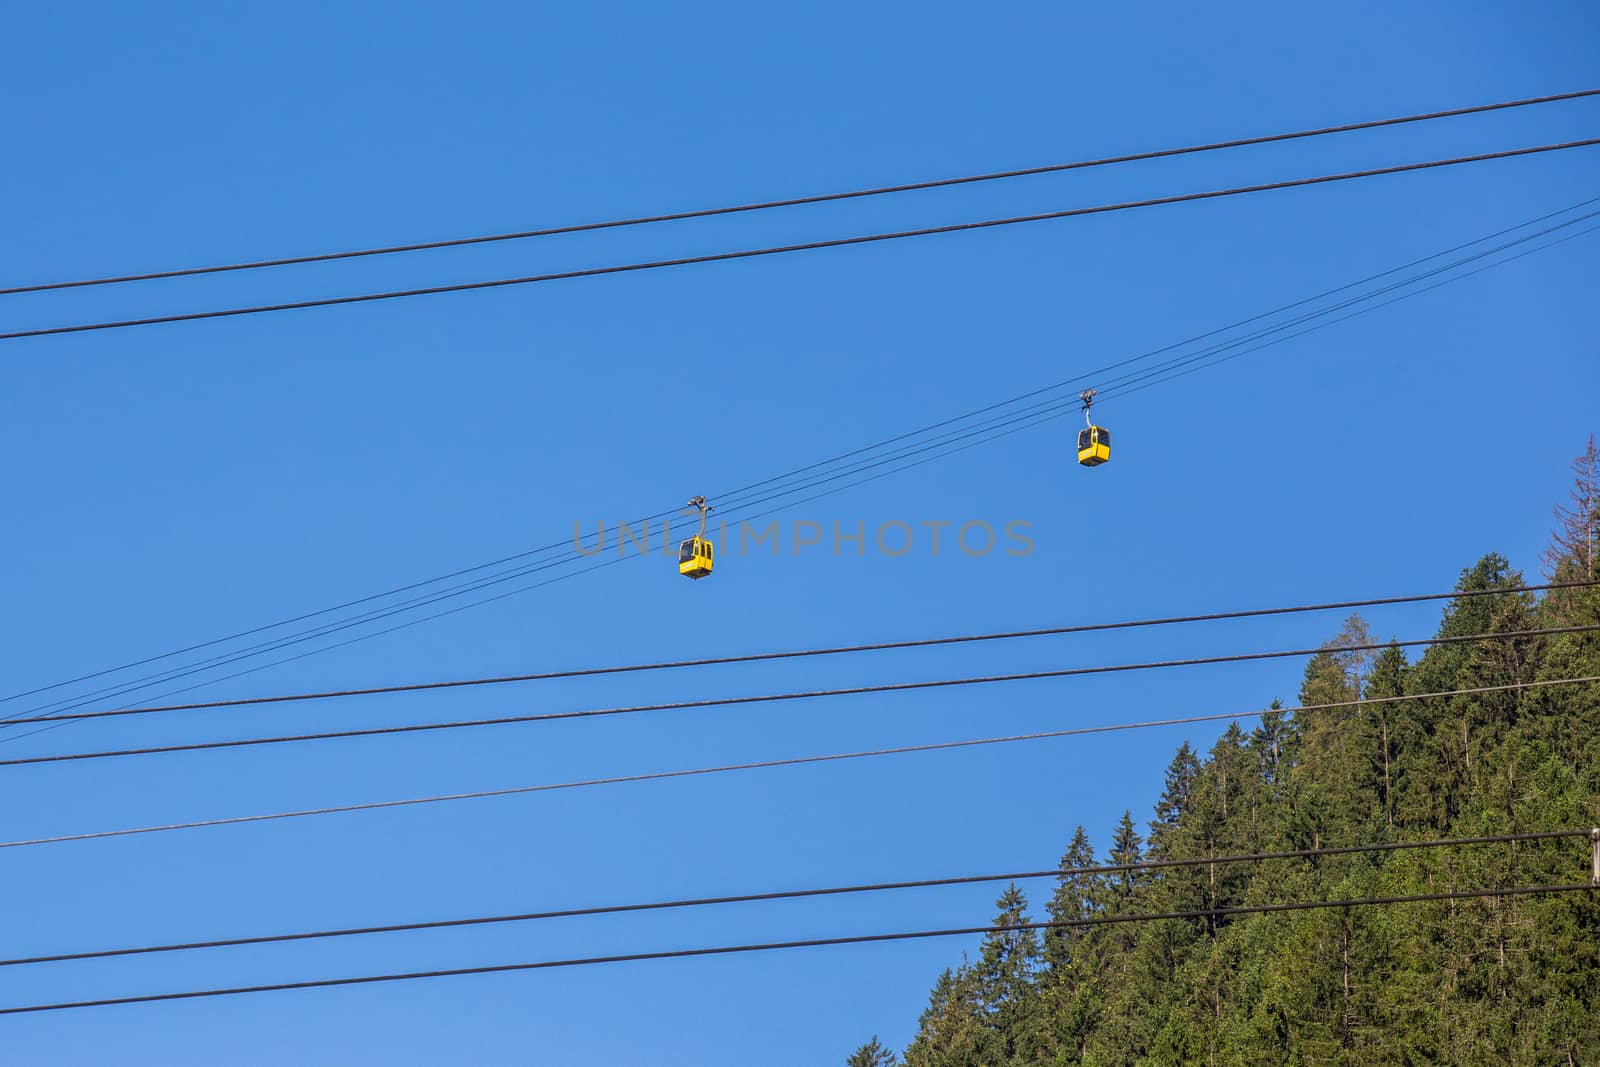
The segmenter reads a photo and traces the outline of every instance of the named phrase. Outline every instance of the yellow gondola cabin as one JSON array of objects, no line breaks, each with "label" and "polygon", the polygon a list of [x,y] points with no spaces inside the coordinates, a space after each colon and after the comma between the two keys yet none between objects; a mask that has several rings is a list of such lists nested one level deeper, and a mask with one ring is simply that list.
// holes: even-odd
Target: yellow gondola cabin
[{"label": "yellow gondola cabin", "polygon": [[679,574],[693,579],[698,579],[710,575],[713,569],[713,542],[706,534],[707,517],[711,507],[703,496],[696,496],[687,503],[689,507],[697,510],[700,522],[697,534],[681,543],[679,557]]},{"label": "yellow gondola cabin", "polygon": [[679,570],[680,574],[695,580],[712,574],[713,564],[713,544],[710,538],[698,536],[683,541],[680,549]]},{"label": "yellow gondola cabin", "polygon": [[1107,462],[1110,457],[1110,437],[1109,430],[1099,426],[1091,425],[1079,431],[1077,443],[1077,457],[1080,464],[1092,467]]}]

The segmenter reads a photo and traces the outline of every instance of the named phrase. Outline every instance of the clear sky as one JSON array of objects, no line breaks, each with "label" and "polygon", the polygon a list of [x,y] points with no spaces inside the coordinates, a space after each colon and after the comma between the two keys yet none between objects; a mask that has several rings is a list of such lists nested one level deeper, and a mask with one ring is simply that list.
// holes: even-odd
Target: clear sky
[{"label": "clear sky", "polygon": [[[0,415],[7,507],[0,534],[4,693],[27,689],[501,556],[804,464],[1205,330],[1600,194],[1597,149],[1354,183],[851,249],[411,301],[4,343]],[[0,286],[543,226],[1033,165],[1600,85],[1600,10],[1585,2],[1441,3],[864,5],[164,4],[7,5],[0,47]],[[1447,589],[1481,553],[1498,549],[1532,574],[1572,457],[1597,426],[1597,236],[1593,236],[1103,408],[1118,443],[1109,467],[1079,469],[1060,421],[792,510],[784,522],[1030,522],[1031,555],[868,555],[726,556],[704,583],[639,560],[197,692],[206,697],[515,672]],[[6,955],[1053,865],[1079,822],[1101,848],[1124,807],[1147,819],[1168,757],[1183,738],[1209,747],[1221,724],[0,851],[0,936]],[[1,1019],[0,1048],[11,1063],[836,1063],[872,1033],[903,1046],[934,980],[975,938],[503,975]],[[1300,663],[1276,663],[24,768],[0,771],[2,840],[1232,709],[1296,695]],[[1600,103],[1583,101],[1412,128],[753,216],[243,275],[0,298],[0,330],[511,275],[1024,213],[1596,136]],[[379,937],[0,971],[0,1005],[250,983],[987,922],[998,886]],[[81,725],[1,745],[6,756],[1286,647],[1321,641],[1339,621],[1322,617]],[[1428,636],[1436,608],[1371,613],[1381,636]]]}]

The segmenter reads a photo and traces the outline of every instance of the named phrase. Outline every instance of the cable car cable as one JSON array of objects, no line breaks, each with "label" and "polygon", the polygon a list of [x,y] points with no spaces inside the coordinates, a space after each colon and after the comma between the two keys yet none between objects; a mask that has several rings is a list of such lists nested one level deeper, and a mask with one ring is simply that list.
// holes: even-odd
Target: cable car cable
[{"label": "cable car cable", "polygon": [[[1215,353],[1271,335],[1366,302],[1508,250],[1600,216],[1600,211],[1592,211],[1489,248],[1329,305],[1307,311],[1293,318],[1260,329],[1239,339],[1193,354],[1178,355],[1151,367],[1130,371],[1098,386],[1103,394],[1131,381],[1139,381],[1160,373],[1171,366],[1180,366],[1207,358]],[[1435,287],[1431,285],[1414,291],[1419,294]],[[1589,231],[1585,230],[1562,239],[1570,239]],[[1547,245],[1528,250],[1524,254],[1543,249]],[[1372,308],[1385,306],[1392,301],[1385,301]],[[1465,272],[1460,277],[1469,277],[1472,272]],[[1500,262],[1510,262],[1513,256]],[[1345,316],[1333,321],[1344,321]]]},{"label": "cable car cable", "polygon": [[[569,579],[584,573],[623,562],[626,557],[616,557],[588,567],[493,596],[484,600],[457,606],[435,614],[412,620],[332,644],[304,651],[285,658],[254,666],[244,670],[199,682],[179,689],[168,691],[161,696],[177,695],[303,659],[308,657],[414,626],[476,606]],[[69,725],[73,720],[67,719],[18,734],[0,734],[0,743],[20,740]],[[24,722],[13,717],[8,721],[0,721],[0,727]]]},{"label": "cable car cable", "polygon": [[718,495],[717,499],[724,500],[751,489],[848,458],[911,437],[1049,392],[1075,384],[1126,365],[1138,362],[1336,294],[1528,227],[1599,202],[1600,197],[1594,197],[1443,250],[1325,291],[1149,351],[1018,395],[824,460]]},{"label": "cable car cable", "polygon": [[1600,145],[1600,138],[1585,139],[1295,179],[1039,213],[733,251],[611,265],[524,276],[193,312],[0,332],[1,341],[235,317],[518,286],[720,262],[971,231],[1236,196],[1426,170]]},{"label": "cable car cable", "polygon": [[[331,645],[312,649],[278,660],[167,692],[161,696],[172,696],[247,675],[422,624],[479,606],[504,599],[633,558],[618,556],[564,575],[507,590],[488,597],[341,641]],[[1032,426],[1022,426],[884,471],[816,493],[808,497],[769,509],[751,518],[759,518],[868,483],[1001,438]],[[69,722],[58,722],[20,735],[0,736],[0,743],[18,740],[64,726]],[[1053,415],[1038,421],[1048,421],[1059,416]]]},{"label": "cable car cable", "polygon": [[[416,589],[559,548],[571,543],[563,540],[408,584],[274,622],[257,626],[222,637],[212,639],[175,650],[99,670],[30,690],[13,693],[0,698],[3,703],[104,676],[253,635]],[[634,521],[647,522],[675,513],[674,509]]]},{"label": "cable car cable", "polygon": [[835,937],[620,954],[613,955],[297,981],[31,1005],[0,1007],[0,1015],[44,1012],[379,983],[560,968],[911,940],[928,938],[1099,926],[1135,922],[1183,920],[1335,908],[1361,907],[1552,894],[1581,891],[1596,893],[1600,887],[1587,882],[1583,883],[1493,887],[1359,898],[1309,900],[1118,915],[1101,915],[1075,919],[852,935]]},{"label": "cable car cable", "polygon": [[[167,669],[134,681],[115,685],[54,702],[48,710],[68,710],[86,706],[103,696],[122,696],[168,682],[336,633],[483,588],[507,580],[560,566],[578,557],[574,555],[519,568],[507,574],[489,579],[479,579],[395,604],[367,611],[353,618],[326,623],[302,632],[251,645],[201,661]],[[26,721],[18,716],[30,715],[45,708],[35,708],[0,716],[0,727],[11,721]],[[211,684],[225,679],[211,679],[201,684]]]},{"label": "cable car cable", "polygon": [[[1460,281],[1535,253],[1545,251],[1572,240],[1600,231],[1600,227],[1589,227],[1543,244],[1403,294],[1307,329],[1288,335],[1281,340],[1288,340],[1419,295],[1453,282]],[[1176,370],[1198,359],[1184,359],[1172,367],[1177,373],[1165,374],[1143,384],[1138,384],[1145,376],[1112,388],[1111,395],[1119,399],[1151,386],[1165,383],[1198,371],[1205,370],[1259,350],[1263,345],[1234,352],[1183,370]]]},{"label": "cable car cable", "polygon": [[[512,571],[487,579],[479,579],[365,612],[353,618],[322,624],[300,633],[262,642],[196,662],[168,669],[134,680],[138,684],[121,683],[88,693],[82,693],[41,706],[0,716],[0,725],[21,715],[30,715],[39,711],[82,707],[94,702],[94,698],[105,695],[118,696],[243,660],[347,629],[367,622],[378,621],[399,613],[493,585],[503,581],[556,567],[601,550],[597,548],[586,552],[582,551],[541,563],[521,566]],[[296,620],[287,620],[283,623],[263,626],[225,638],[216,639],[205,644],[214,645],[251,633],[272,629]],[[674,508],[634,522],[645,523],[676,513]],[[528,556],[573,542],[569,541],[518,554]],[[412,584],[408,589],[444,580],[455,575],[447,575]],[[144,662],[151,662],[180,654],[176,652],[148,658]],[[461,574],[494,566],[490,563],[454,573]],[[300,616],[304,618],[339,610],[330,608]],[[362,600],[378,599],[401,590],[393,590],[385,594],[375,594]],[[200,683],[207,685],[240,675],[230,675]],[[64,682],[34,690],[38,692],[68,684]],[[547,585],[573,575],[566,575],[536,585]],[[454,613],[447,610],[427,618],[435,618]],[[112,673],[122,668],[111,668],[96,674]],[[340,647],[351,642],[341,642],[328,648]],[[16,697],[0,698],[0,702]],[[378,633],[391,632],[395,627]],[[297,656],[280,662],[301,658]],[[343,606],[361,602],[352,601]]]},{"label": "cable car cable", "polygon": [[[1423,278],[1431,276],[1446,270],[1452,269],[1521,243],[1538,237],[1593,216],[1586,215],[1533,235],[1528,236],[1487,251],[1463,258],[1436,270],[1430,271],[1423,275],[1418,275],[1404,281],[1344,302],[1335,306],[1307,313],[1298,319],[1286,324],[1265,328],[1255,333],[1242,338],[1225,342],[1203,351],[1196,356],[1183,358],[1182,362],[1190,362],[1194,359],[1209,357],[1217,353],[1226,351],[1248,343],[1261,337],[1274,334],[1298,322],[1306,321],[1364,300],[1371,299],[1380,294],[1415,282]],[[1379,307],[1387,306],[1413,295],[1418,295],[1454,281],[1461,280],[1494,267],[1499,266],[1535,252],[1550,248],[1556,245],[1593,231],[1591,228],[1577,233],[1515,255],[1462,274],[1433,284],[1412,293],[1386,301],[1350,315],[1345,315],[1305,330],[1301,330],[1283,337],[1249,348],[1245,352],[1253,352],[1294,337],[1299,337],[1328,325],[1348,320],[1358,314],[1362,314],[1369,310],[1375,310]],[[1075,396],[1056,398],[1041,401],[1029,407],[1004,415],[998,416],[989,420],[988,424],[992,425],[997,423],[1004,424],[1013,419],[1017,422],[1025,421],[1032,413],[1045,412],[1064,412],[1068,409],[1076,409],[1079,404],[1079,397]],[[958,416],[945,421],[946,423],[962,421],[966,417],[985,411],[1015,403],[1032,396],[1057,389],[1092,377],[1099,372],[1089,372],[1050,386],[1044,387],[1008,400],[991,405],[987,408],[980,409],[965,416]],[[1124,390],[1120,384],[1109,389],[1111,394],[1122,395]],[[1318,299],[1318,297],[1312,297],[1302,301],[1298,301],[1294,304],[1285,307],[1291,307]],[[1362,283],[1358,282],[1346,286],[1342,286],[1335,290],[1328,291],[1335,292]],[[1497,233],[1470,243],[1470,244],[1501,235]],[[1139,357],[1133,359],[1143,359],[1156,353],[1152,352]],[[1386,271],[1372,277],[1381,277],[1385,274],[1393,273],[1393,271]],[[1549,216],[1544,216],[1537,220],[1530,220],[1533,222],[1540,221],[1544,218],[1552,217],[1557,212]],[[1418,262],[1424,262],[1428,259],[1436,258],[1436,256],[1429,256]],[[902,436],[914,436],[918,431],[914,431]],[[1044,421],[1050,421],[1047,419],[1035,420],[1032,424]],[[1243,320],[1247,322],[1264,316],[1255,316],[1250,320]],[[1526,223],[1510,229],[1520,228],[1521,225],[1527,225],[1532,223]],[[859,451],[869,451],[870,446]],[[1584,202],[1585,204],[1596,202],[1593,200]],[[996,437],[1004,436],[1008,434],[997,434]],[[1126,360],[1122,363],[1132,362],[1135,360]],[[1108,395],[1103,391],[1101,396]],[[1499,233],[1511,232],[1507,230]],[[1279,311],[1286,310],[1280,307]],[[1369,278],[1362,281],[1373,280]],[[1324,296],[1329,294],[1325,293],[1320,295]],[[1174,345],[1167,348],[1178,347]],[[1223,332],[1219,330],[1211,332]],[[1223,362],[1222,359],[1215,362]],[[960,451],[960,448],[952,451]],[[1241,355],[1246,353],[1241,351]],[[1052,414],[1051,418],[1056,417]],[[1585,206],[1581,204],[1576,206]]]},{"label": "cable car cable", "polygon": [[[166,692],[162,696],[178,695],[191,691],[371,639],[526,592],[624,561],[627,557],[616,557],[579,570],[500,593],[425,616],[270,662]],[[793,501],[769,509],[749,518],[760,518],[946,457],[955,453],[993,441],[1058,418],[1068,412],[1060,411],[1015,427],[931,456]],[[64,718],[40,729],[16,735],[0,736],[0,743],[22,739],[66,725],[72,719]],[[15,717],[26,713],[17,713],[9,719],[19,724],[28,721]],[[88,705],[89,700],[68,706],[68,710]],[[130,708],[114,709],[121,712],[136,712],[142,709]]]},{"label": "cable car cable", "polygon": [[1289,132],[1018,169],[711,208],[486,235],[205,266],[0,288],[0,296],[251,270],[431,250],[687,220],[940,188],[1144,161],[1349,132],[1567,101],[1600,95],[1600,88],[1575,91]]},{"label": "cable car cable", "polygon": [[1591,829],[1570,829],[1465,837],[1415,840],[1282,851],[1143,861],[1129,863],[1031,870],[678,899],[437,920],[398,923],[152,945],[0,959],[0,968],[140,955],[510,923],[676,909],[990,883],[1154,871],[1223,864],[1269,862],[1499,844],[1534,843],[1591,837]]}]

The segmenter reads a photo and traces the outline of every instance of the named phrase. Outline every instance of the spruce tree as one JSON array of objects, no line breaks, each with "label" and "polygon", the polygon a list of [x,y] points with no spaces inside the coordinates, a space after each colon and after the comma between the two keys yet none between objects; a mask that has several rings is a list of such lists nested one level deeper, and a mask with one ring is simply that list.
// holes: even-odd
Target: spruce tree
[{"label": "spruce tree", "polygon": [[880,1044],[878,1037],[874,1035],[867,1043],[859,1047],[846,1061],[846,1067],[895,1067],[897,1059],[893,1052]]},{"label": "spruce tree", "polygon": [[1018,1054],[1019,1050],[1037,1048],[1043,1037],[1036,1025],[1039,1005],[1034,995],[1034,982],[1042,959],[1036,931],[1011,929],[1028,922],[1026,897],[1013,883],[998,899],[991,932],[985,936],[975,969],[979,999],[986,1026],[995,1038],[988,1045],[996,1056],[1008,1059]]},{"label": "spruce tree", "polygon": [[[1095,928],[1084,941],[1085,972],[1096,981],[1105,981],[1114,977],[1124,964],[1122,957],[1131,946],[1137,935],[1131,924],[1113,924]],[[1135,909],[1135,893],[1147,882],[1143,872],[1125,870],[1103,874],[1096,879],[1091,891],[1091,906],[1101,916],[1125,915]],[[1125,811],[1114,831],[1106,862],[1107,866],[1127,866],[1143,862],[1142,841],[1129,811]]]},{"label": "spruce tree", "polygon": [[1162,795],[1157,804],[1149,835],[1149,855],[1155,859],[1171,858],[1170,839],[1186,808],[1193,783],[1199,772],[1199,761],[1188,741],[1184,740],[1168,766]]},{"label": "spruce tree", "polygon": [[1266,788],[1269,798],[1275,800],[1279,797],[1283,774],[1290,757],[1287,744],[1290,732],[1290,727],[1285,714],[1279,710],[1282,706],[1281,700],[1273,700],[1269,709],[1260,716],[1258,726],[1252,730],[1250,737],[1250,749],[1255,753],[1259,777]]},{"label": "spruce tree", "polygon": [[[1405,788],[1402,776],[1411,754],[1419,750],[1425,739],[1424,730],[1408,701],[1374,703],[1368,706],[1367,714],[1373,723],[1377,750],[1375,765],[1377,788],[1376,806],[1386,829],[1393,829],[1397,797]],[[1365,687],[1368,699],[1403,696],[1405,692],[1409,665],[1402,649],[1394,644],[1378,653]]]},{"label": "spruce tree", "polygon": [[[1093,849],[1085,829],[1079,824],[1060,863],[1063,873],[1047,906],[1050,922],[1071,922],[1089,917],[1093,912],[1093,875],[1078,872],[1095,864]],[[1054,979],[1063,980],[1068,965],[1073,961],[1075,944],[1083,937],[1085,928],[1051,927],[1045,930],[1043,937],[1043,956],[1049,972]]]},{"label": "spruce tree", "polygon": [[991,1051],[988,1031],[983,1025],[976,980],[970,967],[963,966],[955,971],[947,969],[940,976],[930,996],[929,1006],[920,1016],[918,1033],[905,1051],[905,1067],[981,1067],[984,1055]]},{"label": "spruce tree", "polygon": [[[1141,850],[1143,840],[1137,831],[1129,810],[1125,810],[1114,832],[1109,857],[1109,866],[1124,866],[1138,864],[1144,859]],[[1107,876],[1110,889],[1110,902],[1114,904],[1126,903],[1132,896],[1133,892],[1144,880],[1144,875],[1138,871],[1118,871]]]}]

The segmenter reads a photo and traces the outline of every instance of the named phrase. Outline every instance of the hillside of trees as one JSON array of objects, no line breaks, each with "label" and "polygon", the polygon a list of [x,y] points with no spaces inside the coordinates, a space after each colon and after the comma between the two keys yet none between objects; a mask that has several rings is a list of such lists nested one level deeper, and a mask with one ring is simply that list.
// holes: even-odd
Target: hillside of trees
[{"label": "hillside of trees", "polygon": [[[1588,882],[1590,843],[1582,838],[1062,877],[1031,901],[1014,885],[1005,890],[978,956],[939,974],[915,1037],[899,1058],[874,1038],[848,1058],[849,1067],[1001,1067],[1005,1065],[1424,1065],[1600,1065],[1600,891],[1023,930],[1003,929],[1030,922],[1072,923],[1089,917],[1441,892],[1467,888]],[[1584,633],[1435,645],[1414,658],[1398,647],[1363,653],[1350,647],[1376,642],[1354,615],[1305,670],[1299,705],[1371,702],[1297,714],[1275,713],[1231,725],[1208,753],[1179,746],[1148,824],[1126,813],[1101,854],[1081,826],[1064,841],[1063,867],[1600,826],[1600,682],[1463,695],[1458,691],[1533,681],[1600,676],[1600,634]],[[1449,600],[1437,633],[1446,636],[1600,624],[1600,588]],[[1600,458],[1592,441],[1577,463],[1572,503],[1556,508],[1557,523],[1541,571],[1551,583],[1600,578],[1596,526],[1600,511]],[[1459,592],[1527,585],[1506,559],[1491,553],[1461,573]],[[1453,695],[1388,703],[1384,697],[1447,692]]]}]

